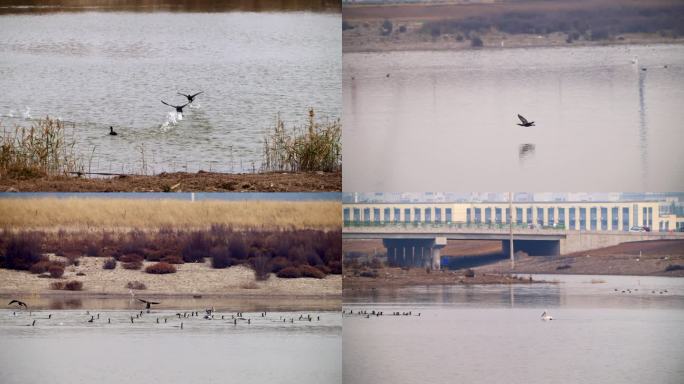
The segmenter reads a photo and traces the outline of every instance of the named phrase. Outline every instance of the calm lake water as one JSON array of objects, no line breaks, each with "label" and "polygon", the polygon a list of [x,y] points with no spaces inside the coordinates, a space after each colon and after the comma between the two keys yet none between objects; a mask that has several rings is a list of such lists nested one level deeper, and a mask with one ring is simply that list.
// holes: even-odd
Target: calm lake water
[{"label": "calm lake water", "polygon": [[[516,190],[546,190],[551,184],[558,190],[684,190],[681,168],[684,158],[679,144],[684,141],[682,122],[684,115],[684,46],[679,45],[474,50],[455,52],[432,52],[348,53],[343,58],[344,141],[344,191],[370,191],[461,190],[465,182],[470,190],[499,190],[503,187]],[[535,127],[518,127],[517,113],[536,123]]]},{"label": "calm lake water", "polygon": [[[229,318],[236,313],[220,312],[211,320],[205,320],[200,317],[177,318],[176,311],[154,311],[130,322],[131,311],[113,310],[90,310],[91,315],[99,314],[101,318],[88,323],[89,315],[83,310],[43,310],[27,314],[4,309],[0,312],[0,335],[3,347],[0,351],[0,383],[50,382],[55,383],[223,383],[227,382],[246,383],[341,383],[341,357],[342,321],[339,312],[267,312],[266,318],[255,312],[242,314],[251,321],[240,320],[236,326]],[[300,315],[312,315],[312,321],[298,319]],[[36,319],[36,326],[25,326]],[[182,330],[178,327],[182,320],[184,326]]]},{"label": "calm lake water", "polygon": [[[418,287],[361,294],[345,298],[347,311],[380,310],[386,314],[380,317],[344,316],[343,373],[345,383],[497,383],[607,383],[680,383],[684,373],[684,332],[681,326],[684,322],[684,278],[593,276],[539,276],[535,279],[557,280],[561,283],[512,286],[484,286]],[[547,309],[555,319],[543,322],[539,315]],[[411,312],[413,316],[387,316],[396,311]],[[591,283],[600,279],[605,283]],[[632,293],[621,293],[628,288]]]},{"label": "calm lake water", "polygon": [[[304,124],[308,118],[308,109],[313,106],[318,117],[333,119],[341,117],[341,17],[339,12],[297,12],[232,12],[222,13],[178,12],[93,12],[5,15],[0,16],[0,122],[3,129],[13,129],[15,125],[29,126],[35,119],[48,116],[66,121],[69,138],[73,134],[90,170],[105,172],[146,172],[214,170],[226,172],[259,169],[264,135],[273,128],[278,112],[288,126]],[[162,104],[160,99],[177,106],[188,101],[175,93],[192,93],[203,91],[184,111],[181,121],[172,108]],[[113,126],[119,135],[108,136],[109,126]]]}]

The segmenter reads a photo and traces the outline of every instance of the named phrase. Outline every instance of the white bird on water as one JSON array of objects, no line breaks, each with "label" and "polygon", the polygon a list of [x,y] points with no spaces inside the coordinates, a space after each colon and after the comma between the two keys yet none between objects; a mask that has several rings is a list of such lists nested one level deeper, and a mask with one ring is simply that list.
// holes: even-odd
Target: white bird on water
[{"label": "white bird on water", "polygon": [[553,320],[553,318],[546,310],[542,313],[541,318],[543,320]]}]

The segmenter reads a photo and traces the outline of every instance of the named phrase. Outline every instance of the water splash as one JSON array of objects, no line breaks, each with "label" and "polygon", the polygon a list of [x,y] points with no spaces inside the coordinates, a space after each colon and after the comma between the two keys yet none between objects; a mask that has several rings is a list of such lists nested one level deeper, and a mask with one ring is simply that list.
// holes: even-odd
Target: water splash
[{"label": "water splash", "polygon": [[26,108],[23,114],[23,118],[26,120],[30,120],[32,117],[30,113],[30,109],[27,105]]},{"label": "water splash", "polygon": [[168,112],[167,116],[166,117],[166,121],[161,124],[159,129],[163,132],[167,132],[175,126],[177,125],[179,120],[176,112],[172,112]]}]

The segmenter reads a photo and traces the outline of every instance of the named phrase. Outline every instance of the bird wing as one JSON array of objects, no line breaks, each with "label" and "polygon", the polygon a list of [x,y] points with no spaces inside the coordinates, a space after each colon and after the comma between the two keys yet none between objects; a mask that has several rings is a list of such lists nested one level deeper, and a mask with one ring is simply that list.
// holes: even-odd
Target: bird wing
[{"label": "bird wing", "polygon": [[183,105],[175,108],[183,108],[189,104],[191,103],[189,102]]},{"label": "bird wing", "polygon": [[185,98],[190,97],[189,95],[178,92],[177,94],[180,95],[187,97]]},{"label": "bird wing", "polygon": [[160,302],[155,302],[147,301],[148,304],[160,304]]},{"label": "bird wing", "polygon": [[519,114],[517,115],[520,120],[523,124],[528,124],[528,122],[524,117]]},{"label": "bird wing", "polygon": [[9,302],[8,305],[12,305],[14,303],[19,303],[19,301],[15,300],[13,300]]},{"label": "bird wing", "polygon": [[175,106],[167,103],[165,101],[161,100],[162,103],[168,106],[174,107],[175,109]]},{"label": "bird wing", "polygon": [[199,92],[194,94],[189,97],[193,98],[196,97],[198,95],[203,93],[203,91],[201,91]]},{"label": "bird wing", "polygon": [[143,299],[138,298],[137,300],[138,300],[144,303],[148,303],[149,302]]}]

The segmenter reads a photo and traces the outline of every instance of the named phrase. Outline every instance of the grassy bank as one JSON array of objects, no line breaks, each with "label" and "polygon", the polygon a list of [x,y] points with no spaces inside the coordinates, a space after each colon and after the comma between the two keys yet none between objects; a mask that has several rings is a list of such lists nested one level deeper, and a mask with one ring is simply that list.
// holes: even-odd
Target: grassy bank
[{"label": "grassy bank", "polygon": [[336,229],[341,227],[340,203],[327,201],[323,202],[232,201],[209,201],[145,200],[101,198],[83,199],[32,198],[30,199],[0,199],[0,227],[15,229],[44,229],[56,232],[59,228],[80,229],[95,228],[99,230],[106,229],[157,229],[162,227],[185,228],[208,228],[213,224],[221,224],[237,228],[309,228]]}]

